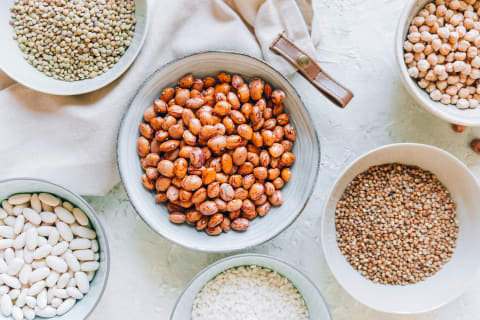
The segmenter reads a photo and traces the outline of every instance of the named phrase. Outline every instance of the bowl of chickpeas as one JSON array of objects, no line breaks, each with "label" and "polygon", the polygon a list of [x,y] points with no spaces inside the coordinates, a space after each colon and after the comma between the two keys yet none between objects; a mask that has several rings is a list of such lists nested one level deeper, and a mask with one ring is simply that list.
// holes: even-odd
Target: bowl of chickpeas
[{"label": "bowl of chickpeas", "polygon": [[419,104],[433,114],[451,123],[468,126],[480,126],[480,113],[478,109],[480,101],[480,20],[479,15],[480,1],[472,0],[461,1],[457,0],[409,0],[406,5],[401,15],[397,29],[395,43],[396,58],[400,71],[401,78],[406,88]]},{"label": "bowl of chickpeas", "polygon": [[291,225],[304,209],[312,193],[318,174],[320,159],[319,141],[307,110],[297,92],[287,79],[264,61],[243,54],[217,51],[194,54],[174,61],[157,70],[142,84],[123,119],[118,136],[117,158],[120,175],[130,200],[137,212],[152,229],[169,240],[190,249],[208,252],[230,252],[250,248],[270,240]]}]

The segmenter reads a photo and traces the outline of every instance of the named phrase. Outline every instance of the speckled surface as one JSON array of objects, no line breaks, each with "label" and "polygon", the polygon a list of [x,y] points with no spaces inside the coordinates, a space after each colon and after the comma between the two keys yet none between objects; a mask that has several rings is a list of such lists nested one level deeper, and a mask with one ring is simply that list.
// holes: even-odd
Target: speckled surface
[{"label": "speckled surface", "polygon": [[[399,316],[380,313],[363,306],[352,299],[337,283],[330,272],[323,257],[320,240],[320,219],[324,202],[335,179],[345,166],[362,153],[381,145],[397,142],[419,142],[438,146],[452,153],[463,161],[480,177],[480,157],[469,150],[469,143],[472,138],[480,135],[480,129],[469,129],[461,134],[454,133],[448,124],[434,117],[415,104],[401,84],[394,60],[393,43],[396,21],[404,0],[314,0],[317,11],[317,23],[321,24],[321,32],[313,35],[318,42],[318,58],[324,68],[355,92],[356,96],[347,109],[342,110],[332,105],[300,76],[296,75],[291,78],[307,105],[319,135],[323,154],[319,178],[313,195],[303,214],[289,229],[270,242],[251,251],[269,254],[283,259],[293,264],[310,276],[324,293],[335,320],[361,319],[372,320],[393,320],[402,319],[437,320],[480,319],[480,278],[472,279],[472,287],[460,298],[437,311],[422,315],[410,316]],[[205,266],[225,256],[193,252],[170,243],[150,230],[136,214],[129,203],[122,187],[118,185],[106,197],[88,197],[89,201],[98,213],[105,226],[112,250],[112,268],[105,295],[90,319],[132,319],[139,316],[146,319],[167,319],[178,295],[191,278]]]}]

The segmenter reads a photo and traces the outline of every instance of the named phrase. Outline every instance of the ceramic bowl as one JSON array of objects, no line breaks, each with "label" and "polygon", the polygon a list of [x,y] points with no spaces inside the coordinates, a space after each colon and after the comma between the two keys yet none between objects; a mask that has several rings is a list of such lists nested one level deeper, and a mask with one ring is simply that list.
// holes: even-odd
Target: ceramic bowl
[{"label": "ceramic bowl", "polygon": [[[17,193],[37,193],[44,192],[53,194],[81,209],[88,217],[93,228],[96,232],[99,245],[100,262],[100,267],[97,271],[93,279],[90,283],[90,291],[80,300],[78,300],[71,310],[63,315],[50,318],[56,320],[86,319],[95,308],[102,297],[108,279],[110,266],[110,258],[109,247],[105,232],[100,221],[92,208],[85,200],[75,193],[64,188],[64,187],[43,180],[30,178],[18,178],[0,181],[0,202]],[[10,320],[12,317],[5,317],[0,314],[0,319]]]},{"label": "ceramic bowl", "polygon": [[70,82],[56,79],[47,76],[28,63],[23,57],[23,53],[18,46],[18,43],[12,38],[14,31],[9,22],[11,18],[10,8],[14,5],[14,0],[5,0],[0,2],[0,42],[2,45],[2,50],[0,50],[0,67],[11,78],[25,86],[40,92],[57,95],[76,95],[94,91],[103,87],[114,81],[124,73],[133,62],[140,51],[145,39],[148,28],[147,0],[135,0],[135,12],[136,22],[135,33],[131,44],[125,53],[115,65],[103,74],[94,78]]},{"label": "ceramic bowl", "polygon": [[[137,212],[152,229],[166,238],[182,246],[196,250],[210,252],[226,252],[246,249],[263,243],[273,238],[289,226],[302,212],[313,190],[318,173],[320,158],[319,142],[307,111],[299,96],[289,81],[273,68],[261,60],[237,53],[219,52],[206,52],[188,56],[170,63],[156,71],[143,83],[133,100],[122,122],[118,137],[117,158],[120,175],[128,196]],[[292,168],[292,178],[282,190],[284,197],[283,205],[273,209],[264,217],[254,219],[246,232],[231,231],[215,237],[209,236],[203,232],[197,232],[193,227],[186,225],[175,225],[169,221],[166,206],[155,204],[154,195],[143,187],[141,180],[142,170],[136,149],[139,136],[138,126],[143,120],[143,112],[160,94],[163,88],[175,85],[180,78],[189,73],[193,73],[197,78],[215,74],[225,71],[231,74],[241,74],[246,80],[258,75],[275,88],[282,89],[286,94],[284,105],[297,132],[297,138],[292,152],[296,155],[296,161]]]},{"label": "ceramic bowl", "polygon": [[397,63],[400,70],[400,75],[403,83],[408,92],[412,95],[419,104],[427,110],[435,115],[448,122],[468,126],[480,126],[480,109],[469,109],[463,110],[459,109],[454,105],[446,105],[432,100],[426,91],[418,86],[416,81],[409,76],[406,65],[404,61],[404,55],[403,44],[406,38],[410,24],[416,15],[427,3],[432,2],[432,0],[408,0],[403,11],[400,16],[395,38],[395,51]]},{"label": "ceramic bowl", "polygon": [[216,262],[207,267],[191,280],[179,297],[170,316],[170,320],[178,320],[191,319],[192,306],[197,295],[206,283],[222,272],[231,268],[247,265],[255,265],[267,268],[275,271],[290,280],[297,289],[304,299],[309,313],[309,319],[331,320],[331,316],[327,305],[324,298],[319,290],[313,282],[305,275],[294,267],[279,259],[265,255],[255,254],[242,254],[223,259]]},{"label": "ceramic bowl", "polygon": [[[465,165],[451,154],[443,150],[432,146],[410,143],[387,145],[366,153],[349,165],[334,184],[325,207],[322,225],[322,241],[325,256],[331,271],[341,286],[360,302],[376,310],[392,313],[409,314],[426,312],[440,307],[451,301],[463,293],[474,278],[480,265],[480,207],[477,202],[480,196],[480,187],[476,179]],[[434,173],[450,193],[457,206],[457,216],[459,223],[459,229],[456,249],[450,261],[445,264],[441,270],[424,281],[409,285],[399,286],[375,284],[362,276],[348,263],[340,251],[336,242],[335,209],[337,203],[348,184],[359,174],[373,166],[388,163],[399,163],[416,166]]]}]

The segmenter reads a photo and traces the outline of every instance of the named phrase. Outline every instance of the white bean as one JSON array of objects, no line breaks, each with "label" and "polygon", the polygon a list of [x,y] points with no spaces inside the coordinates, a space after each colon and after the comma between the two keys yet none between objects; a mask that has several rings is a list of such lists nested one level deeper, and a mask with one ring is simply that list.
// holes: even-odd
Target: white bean
[{"label": "white bean", "polygon": [[30,308],[34,308],[36,305],[36,299],[34,297],[26,295],[28,296],[25,299],[26,303]]},{"label": "white bean", "polygon": [[81,271],[88,272],[92,271],[96,271],[99,267],[100,266],[98,262],[94,261],[88,261],[90,262],[86,262],[82,263],[80,267]]},{"label": "white bean", "polygon": [[48,237],[52,231],[53,230],[55,230],[55,227],[49,226],[41,226],[37,228],[38,234],[41,236]]},{"label": "white bean", "polygon": [[53,292],[55,292],[54,295],[59,298],[64,299],[68,298],[68,295],[66,290],[64,289],[58,289],[58,288]]},{"label": "white bean", "polygon": [[23,209],[27,206],[23,205],[18,205],[13,208],[13,215],[16,216],[22,215]]},{"label": "white bean", "polygon": [[52,300],[55,296],[55,292],[57,288],[56,287],[52,287],[47,290],[47,303],[50,304]]},{"label": "white bean", "polygon": [[57,217],[54,213],[46,211],[44,211],[40,213],[40,218],[41,216],[42,221],[48,224],[52,224],[56,221]]},{"label": "white bean", "polygon": [[0,236],[4,238],[13,239],[14,237],[14,232],[12,227],[8,226],[0,226]]},{"label": "white bean", "polygon": [[50,288],[54,286],[57,282],[59,278],[60,274],[56,272],[52,271],[48,276],[46,280],[46,286]]},{"label": "white bean", "polygon": [[13,276],[17,275],[24,264],[24,260],[19,258],[13,258],[8,265],[7,273],[12,276]]},{"label": "white bean", "polygon": [[70,297],[72,297],[76,299],[81,299],[83,298],[83,294],[75,287],[71,286],[66,289],[67,293]]},{"label": "white bean", "polygon": [[39,224],[43,221],[42,220],[39,214],[34,210],[30,208],[24,208],[23,210],[23,214],[26,219],[31,223],[35,225],[41,225]]},{"label": "white bean", "polygon": [[19,249],[24,248],[25,244],[26,233],[24,232],[23,232],[16,236],[16,237],[14,241],[13,242],[13,246],[15,249]]},{"label": "white bean", "polygon": [[64,241],[63,241],[59,243],[52,248],[51,253],[52,255],[59,256],[66,252],[69,246],[68,242]]},{"label": "white bean", "polygon": [[15,253],[13,249],[11,248],[7,248],[5,251],[5,261],[6,261],[8,265],[12,259],[13,260],[15,257]]},{"label": "white bean", "polygon": [[42,280],[46,278],[50,275],[50,269],[47,267],[41,267],[37,269],[30,274],[29,281],[30,283],[34,283],[38,281]]},{"label": "white bean", "polygon": [[46,264],[52,269],[60,273],[62,273],[66,272],[68,268],[67,265],[64,260],[58,257],[54,256],[48,256],[46,259]]},{"label": "white bean", "polygon": [[81,271],[80,270],[80,264],[77,258],[72,253],[68,252],[66,252],[64,256],[65,260],[67,264],[73,272]]},{"label": "white bean", "polygon": [[60,236],[59,231],[58,233],[57,229],[52,229],[48,238],[48,245],[49,243],[52,247],[54,246],[58,243]]},{"label": "white bean", "polygon": [[0,287],[0,295],[7,294],[10,290],[11,289],[7,286],[3,285],[1,286]]},{"label": "white bean", "polygon": [[75,299],[70,298],[65,300],[64,300],[62,304],[58,307],[57,311],[57,315],[62,315],[69,311],[73,306],[75,303]]},{"label": "white bean", "polygon": [[24,261],[27,263],[32,263],[33,259],[33,252],[29,250],[24,250]]},{"label": "white bean", "polygon": [[31,263],[33,269],[35,269],[42,268],[47,266],[45,260],[36,260]]},{"label": "white bean", "polygon": [[46,238],[42,236],[38,236],[37,241],[37,246],[40,247],[44,245],[48,244],[48,242]]},{"label": "white bean", "polygon": [[38,248],[33,252],[33,258],[37,260],[40,259],[44,258],[50,254],[53,250],[51,245],[47,244],[45,244]]},{"label": "white bean", "polygon": [[13,240],[11,239],[0,239],[0,250],[1,250],[12,247],[13,244]]},{"label": "white bean", "polygon": [[18,215],[20,216],[17,216],[16,220],[13,226],[13,230],[15,234],[20,234],[24,228],[25,224],[25,219],[23,215]]},{"label": "white bean", "polygon": [[34,228],[29,229],[26,233],[26,248],[31,251],[32,251],[37,247],[38,241],[38,235],[37,228],[34,227]]},{"label": "white bean", "polygon": [[36,211],[38,213],[40,213],[42,209],[40,200],[39,199],[38,194],[33,194],[31,197],[30,201],[30,205],[32,209]]},{"label": "white bean", "polygon": [[24,264],[19,274],[19,280],[22,284],[26,284],[28,283],[32,272],[32,268],[31,265],[27,264]]},{"label": "white bean", "polygon": [[66,287],[71,278],[71,274],[69,273],[63,273],[59,278],[57,282],[57,288],[62,289]]},{"label": "white bean", "polygon": [[72,240],[69,244],[70,249],[73,250],[88,249],[93,246],[93,242],[94,240],[84,239],[79,238]]},{"label": "white bean", "polygon": [[29,194],[17,194],[12,196],[8,199],[8,203],[12,205],[17,205],[24,204],[30,201],[31,197],[31,195]]},{"label": "white bean", "polygon": [[42,309],[46,307],[47,305],[47,291],[48,290],[44,289],[38,294],[37,299],[37,306]]},{"label": "white bean", "polygon": [[15,304],[15,305],[19,307],[23,307],[26,303],[26,298],[28,294],[28,289],[24,288],[25,289],[22,289],[20,294],[17,298]]},{"label": "white bean", "polygon": [[76,279],[78,289],[84,294],[86,294],[89,290],[89,282],[86,273],[82,272],[76,272],[75,275],[75,281]]},{"label": "white bean", "polygon": [[72,241],[73,239],[73,234],[71,229],[66,223],[59,221],[56,222],[57,229],[63,239],[67,241]]},{"label": "white bean", "polygon": [[54,211],[59,219],[68,224],[71,224],[75,222],[75,217],[66,209],[62,207],[56,207],[54,210]]},{"label": "white bean", "polygon": [[0,257],[0,273],[6,273],[8,268],[8,266],[4,259]]},{"label": "white bean", "polygon": [[8,215],[8,213],[2,208],[0,208],[0,218],[1,220],[5,219]]},{"label": "white bean", "polygon": [[82,210],[78,208],[74,208],[72,212],[77,222],[82,226],[87,226],[89,223],[88,217],[86,215]]},{"label": "white bean", "polygon": [[15,305],[12,309],[12,317],[16,320],[22,320],[24,319],[24,315],[22,309]]},{"label": "white bean", "polygon": [[28,289],[28,295],[31,296],[35,296],[42,291],[45,287],[45,281],[42,280],[35,283]]},{"label": "white bean", "polygon": [[54,317],[56,314],[56,309],[49,306],[43,309],[40,309],[37,305],[34,309],[36,315],[40,317],[49,318]]},{"label": "white bean", "polygon": [[9,295],[4,293],[0,299],[0,309],[3,315],[8,317],[9,316],[11,315],[13,306],[12,301]]},{"label": "white bean", "polygon": [[54,297],[51,302],[52,307],[57,308],[62,304],[63,300],[57,297]]},{"label": "white bean", "polygon": [[35,313],[32,308],[28,307],[29,306],[24,306],[22,309],[24,316],[27,320],[33,320],[35,317]]},{"label": "white bean", "polygon": [[82,238],[86,238],[92,240],[96,238],[96,234],[95,231],[89,228],[81,226],[76,225],[72,225],[71,227],[71,231],[76,235]]},{"label": "white bean", "polygon": [[11,290],[8,294],[12,300],[16,300],[20,294],[21,291],[18,289],[15,289]]},{"label": "white bean", "polygon": [[67,287],[76,287],[77,285],[75,278],[73,278],[71,279],[70,280],[68,284]]},{"label": "white bean", "polygon": [[60,205],[61,202],[60,199],[50,194],[46,193],[40,193],[39,196],[40,201],[43,203],[49,205],[47,206],[55,207],[59,205]]},{"label": "white bean", "polygon": [[78,260],[83,261],[89,261],[94,260],[94,252],[91,250],[88,249],[84,250],[77,250],[73,252],[73,254]]},{"label": "white bean", "polygon": [[11,288],[16,289],[22,288],[19,280],[15,277],[10,276],[6,274],[1,274],[0,276],[4,283]]}]

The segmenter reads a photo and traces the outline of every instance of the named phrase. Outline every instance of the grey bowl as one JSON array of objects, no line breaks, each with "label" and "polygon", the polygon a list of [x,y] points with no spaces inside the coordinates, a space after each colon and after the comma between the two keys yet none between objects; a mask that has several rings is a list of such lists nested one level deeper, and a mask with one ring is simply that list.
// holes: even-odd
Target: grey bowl
[{"label": "grey bowl", "polygon": [[[312,193],[318,174],[320,159],[320,149],[318,139],[309,115],[300,97],[288,80],[277,71],[263,61],[246,55],[228,52],[204,52],[173,61],[153,73],[141,86],[123,119],[118,136],[117,158],[120,175],[129,198],[137,212],[152,229],[166,238],[182,246],[195,250],[210,252],[230,252],[254,247],[271,239],[291,225],[303,210]],[[169,221],[166,206],[155,204],[154,194],[144,189],[141,180],[142,170],[136,148],[139,133],[138,128],[143,119],[143,112],[159,95],[163,88],[174,85],[184,74],[193,73],[197,77],[215,75],[222,71],[241,75],[247,79],[258,75],[275,88],[283,89],[286,94],[284,104],[286,111],[290,113],[292,123],[298,132],[293,152],[296,156],[296,162],[292,168],[292,178],[282,190],[285,200],[283,205],[272,209],[265,217],[254,219],[247,231],[242,233],[233,231],[214,237],[209,236],[187,225],[175,225]]]},{"label": "grey bowl", "polygon": [[[31,178],[17,178],[0,181],[0,202],[12,195],[18,193],[25,193],[44,192],[53,194],[71,203],[82,210],[88,216],[90,223],[97,233],[97,240],[99,244],[100,261],[99,259],[100,266],[90,284],[90,291],[80,300],[74,305],[72,309],[63,315],[49,318],[55,320],[75,320],[86,319],[95,308],[103,295],[109,275],[110,265],[110,256],[109,247],[105,232],[100,221],[91,207],[85,200],[75,193],[59,185],[43,180]],[[5,317],[0,314],[0,319],[10,320],[12,317]]]},{"label": "grey bowl", "polygon": [[327,305],[324,298],[319,290],[311,280],[305,275],[294,267],[279,259],[265,255],[255,254],[242,254],[223,259],[216,262],[207,267],[191,280],[179,297],[170,316],[170,320],[180,320],[191,319],[191,315],[193,303],[197,295],[207,282],[214,278],[218,274],[230,268],[246,265],[258,265],[275,271],[289,279],[298,290],[304,299],[309,313],[309,319],[315,319],[328,320],[332,319]]},{"label": "grey bowl", "polygon": [[28,63],[23,57],[23,53],[18,46],[17,42],[12,38],[14,32],[9,23],[11,14],[10,9],[13,6],[14,0],[3,0],[0,3],[0,41],[2,45],[2,50],[0,50],[0,67],[11,78],[25,86],[37,91],[57,95],[76,95],[94,91],[103,87],[114,81],[124,73],[133,62],[142,48],[148,28],[148,0],[135,0],[135,4],[136,10],[135,15],[136,21],[135,33],[131,44],[119,61],[110,69],[101,75],[91,79],[70,82],[56,79],[47,76]]}]

